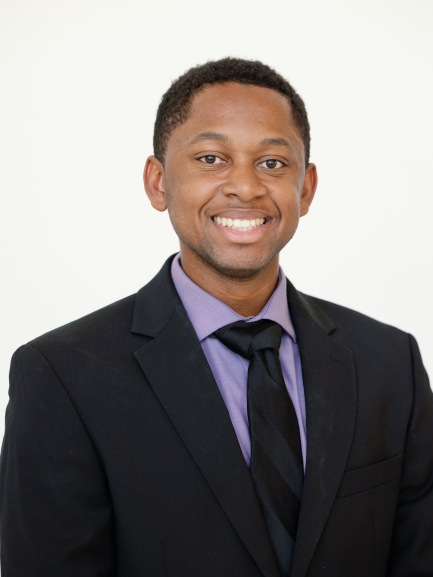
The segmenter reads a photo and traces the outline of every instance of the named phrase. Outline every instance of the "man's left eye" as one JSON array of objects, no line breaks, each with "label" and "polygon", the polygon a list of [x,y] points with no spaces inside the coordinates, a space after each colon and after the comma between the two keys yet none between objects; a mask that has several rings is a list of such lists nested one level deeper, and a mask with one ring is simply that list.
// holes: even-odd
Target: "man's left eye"
[{"label": "man's left eye", "polygon": [[218,157],[214,155],[207,155],[200,158],[198,159],[201,161],[207,164],[213,164],[211,165],[223,163],[222,162],[222,160]]},{"label": "man's left eye", "polygon": [[285,166],[281,161],[274,159],[269,159],[259,164],[261,167],[269,169],[276,169]]}]

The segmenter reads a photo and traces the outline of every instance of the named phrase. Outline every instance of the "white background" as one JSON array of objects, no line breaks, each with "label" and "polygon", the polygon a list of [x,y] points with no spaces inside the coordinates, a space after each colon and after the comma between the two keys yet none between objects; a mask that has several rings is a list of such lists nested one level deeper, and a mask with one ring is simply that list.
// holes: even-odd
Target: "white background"
[{"label": "white background", "polygon": [[433,2],[426,0],[391,1],[277,0],[270,2],[225,0],[209,1],[57,0],[2,0],[0,6],[0,129],[1,251],[0,434],[8,395],[8,367],[13,350],[28,340],[136,291],[149,280],[178,245],[167,216],[152,210],[142,188],[142,170],[147,156],[152,153],[152,131],[157,104],[170,82],[192,65],[228,55],[259,59],[273,66],[291,82],[306,101],[312,127],[312,161],[318,165],[319,188],[310,214],[303,218],[295,238],[281,255],[285,273],[301,291],[348,306],[416,335],[427,368],[433,375],[432,244],[433,189],[431,182],[433,115],[432,110]]}]

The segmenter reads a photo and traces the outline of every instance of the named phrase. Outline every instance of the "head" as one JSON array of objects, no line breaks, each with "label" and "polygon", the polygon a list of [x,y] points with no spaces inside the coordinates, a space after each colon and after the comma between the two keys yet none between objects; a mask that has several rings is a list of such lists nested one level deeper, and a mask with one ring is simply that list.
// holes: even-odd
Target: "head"
[{"label": "head", "polygon": [[144,173],[145,188],[153,207],[160,211],[167,210],[181,244],[182,259],[188,255],[225,276],[243,278],[254,276],[278,258],[278,254],[294,235],[300,217],[307,213],[317,185],[316,167],[309,162],[310,133],[307,115],[303,101],[287,81],[276,72],[262,63],[231,58],[227,58],[191,69],[173,83],[162,99],[156,118],[154,136],[154,154],[147,161]]}]

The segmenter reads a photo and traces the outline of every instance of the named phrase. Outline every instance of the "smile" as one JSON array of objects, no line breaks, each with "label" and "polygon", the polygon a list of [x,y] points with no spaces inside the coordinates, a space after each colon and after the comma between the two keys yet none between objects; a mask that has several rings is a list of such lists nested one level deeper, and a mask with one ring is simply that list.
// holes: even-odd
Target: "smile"
[{"label": "smile", "polygon": [[261,226],[265,224],[266,220],[264,218],[248,219],[234,219],[216,216],[212,218],[216,223],[228,228],[239,231],[245,232]]}]

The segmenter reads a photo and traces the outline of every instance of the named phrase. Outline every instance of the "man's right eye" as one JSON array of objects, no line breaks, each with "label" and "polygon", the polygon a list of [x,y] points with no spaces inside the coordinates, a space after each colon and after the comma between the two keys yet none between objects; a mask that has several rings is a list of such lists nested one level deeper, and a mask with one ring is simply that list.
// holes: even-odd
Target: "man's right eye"
[{"label": "man's right eye", "polygon": [[201,161],[208,164],[218,164],[222,163],[222,160],[218,157],[214,155],[207,155],[200,158],[198,159]]}]

